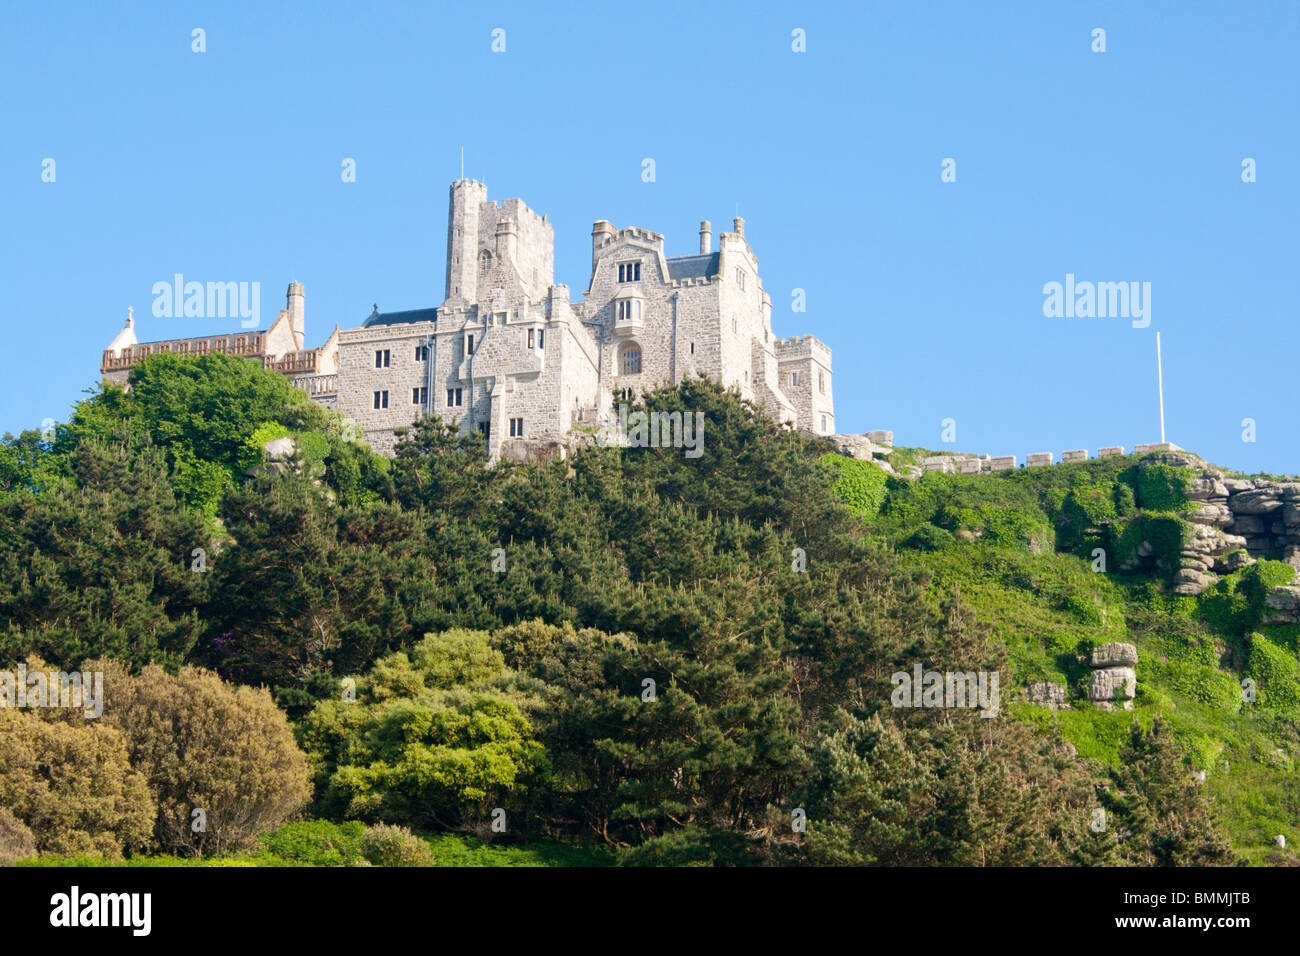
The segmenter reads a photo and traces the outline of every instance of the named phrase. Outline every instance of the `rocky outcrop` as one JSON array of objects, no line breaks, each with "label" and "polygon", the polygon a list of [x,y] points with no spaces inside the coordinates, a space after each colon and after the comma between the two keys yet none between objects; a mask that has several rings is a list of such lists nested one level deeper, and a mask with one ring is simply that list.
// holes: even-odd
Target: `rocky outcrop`
[{"label": "rocky outcrop", "polygon": [[1260,623],[1264,624],[1281,624],[1300,623],[1300,587],[1292,586],[1274,586],[1269,589],[1266,595],[1266,611]]},{"label": "rocky outcrop", "polygon": [[1066,687],[1046,680],[1029,684],[1026,690],[1026,698],[1029,703],[1045,706],[1052,710],[1069,709],[1070,705],[1067,700]]},{"label": "rocky outcrop", "polygon": [[1093,669],[1088,695],[1097,707],[1108,710],[1115,709],[1117,702],[1122,709],[1131,709],[1136,692],[1136,675],[1135,668],[1138,661],[1138,654],[1134,645],[1126,643],[1107,643],[1094,648],[1091,661]]}]

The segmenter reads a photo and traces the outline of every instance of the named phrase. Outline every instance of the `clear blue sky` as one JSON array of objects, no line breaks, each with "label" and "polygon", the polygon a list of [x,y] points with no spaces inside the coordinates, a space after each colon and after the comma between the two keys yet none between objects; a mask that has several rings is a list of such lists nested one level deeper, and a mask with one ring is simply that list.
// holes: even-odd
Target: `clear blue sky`
[{"label": "clear blue sky", "polygon": [[[723,231],[740,208],[781,336],[809,332],[833,346],[838,429],[893,428],[897,443],[941,448],[940,421],[955,418],[958,450],[1010,454],[1158,440],[1153,333],[1163,333],[1168,438],[1230,468],[1300,473],[1300,390],[1296,373],[1300,183],[1300,4],[1293,2],[1146,2],[606,4],[552,11],[499,4],[250,4],[10,4],[0,42],[0,280],[8,322],[0,359],[0,431],[58,420],[98,377],[99,356],[134,305],[142,340],[227,331],[230,321],[151,317],[152,285],[181,271],[188,279],[261,282],[264,328],[293,278],[306,284],[308,345],[381,310],[434,306],[443,296],[447,192],[465,148],[465,174],[487,182],[491,198],[520,197],[555,223],[557,277],[579,297],[588,279],[591,222],[601,218],[664,232],[669,255],[695,252],[701,217]],[[1082,280],[1151,282],[1151,326],[1135,330],[1125,318],[1044,318],[1042,286],[1070,273]],[[1242,158],[1256,159],[1258,182],[1241,182]],[[940,182],[941,161],[956,159],[957,183]],[[791,312],[793,288],[807,290],[807,313]],[[206,53],[191,52],[192,28],[206,29]],[[357,160],[357,183],[340,181],[345,157]],[[1256,419],[1257,442],[1242,442],[1242,418]],[[791,52],[793,29],[806,30],[807,53]],[[641,181],[644,157],[656,159],[657,182]],[[1091,52],[1095,27],[1106,29],[1106,53]],[[41,182],[44,158],[56,160],[56,182]],[[490,50],[495,27],[506,30],[506,52]]]}]

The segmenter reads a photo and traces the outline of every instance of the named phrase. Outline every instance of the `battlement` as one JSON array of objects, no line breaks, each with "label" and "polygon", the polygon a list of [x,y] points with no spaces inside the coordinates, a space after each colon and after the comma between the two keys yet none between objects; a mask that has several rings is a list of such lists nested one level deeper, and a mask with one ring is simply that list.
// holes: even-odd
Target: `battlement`
[{"label": "battlement", "polygon": [[787,360],[807,356],[814,356],[828,361],[832,350],[824,343],[811,334],[774,340],[774,346],[779,360]]}]

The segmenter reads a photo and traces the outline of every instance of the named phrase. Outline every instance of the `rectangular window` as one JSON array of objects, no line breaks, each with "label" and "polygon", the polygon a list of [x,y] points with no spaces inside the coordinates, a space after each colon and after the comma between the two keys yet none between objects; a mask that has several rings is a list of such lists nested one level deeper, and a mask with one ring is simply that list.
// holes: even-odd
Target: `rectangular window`
[{"label": "rectangular window", "polygon": [[466,355],[473,355],[474,351],[474,335],[470,334],[468,337],[467,351]]},{"label": "rectangular window", "polygon": [[625,264],[619,264],[618,269],[618,281],[621,283],[625,281],[625,271],[626,267]]},{"label": "rectangular window", "polygon": [[824,434],[827,430],[827,419],[825,415],[821,415],[821,429]]},{"label": "rectangular window", "polygon": [[523,418],[512,418],[509,420],[510,436],[513,437],[523,437]]},{"label": "rectangular window", "polygon": [[373,393],[374,409],[388,409],[389,395],[388,391],[376,391]]},{"label": "rectangular window", "polygon": [[540,350],[544,348],[544,330],[538,330],[538,349]]},{"label": "rectangular window", "polygon": [[736,280],[739,287],[743,290],[745,287],[745,283],[746,275],[744,271],[738,268],[736,271]]},{"label": "rectangular window", "polygon": [[375,355],[375,368],[385,368],[390,367],[390,350],[376,350]]},{"label": "rectangular window", "polygon": [[640,262],[634,263],[635,275],[635,281],[639,281],[641,278],[641,266]]},{"label": "rectangular window", "polygon": [[413,391],[412,404],[424,406],[427,402],[427,387],[413,387]]},{"label": "rectangular window", "polygon": [[450,407],[462,406],[462,390],[458,388],[447,390],[447,405]]},{"label": "rectangular window", "polygon": [[619,282],[632,282],[641,280],[641,264],[639,261],[634,263],[619,264]]},{"label": "rectangular window", "polygon": [[527,347],[532,350],[535,346],[535,330],[530,328],[527,332]]},{"label": "rectangular window", "polygon": [[790,384],[792,387],[798,385],[798,373],[793,371],[790,375]]},{"label": "rectangular window", "polygon": [[417,345],[415,348],[415,361],[420,362],[428,360],[428,345]]},{"label": "rectangular window", "polygon": [[690,354],[694,356],[695,350],[695,343],[691,341],[690,346]]},{"label": "rectangular window", "polygon": [[819,392],[824,393],[825,391],[825,381],[824,372],[819,370],[818,376]]}]

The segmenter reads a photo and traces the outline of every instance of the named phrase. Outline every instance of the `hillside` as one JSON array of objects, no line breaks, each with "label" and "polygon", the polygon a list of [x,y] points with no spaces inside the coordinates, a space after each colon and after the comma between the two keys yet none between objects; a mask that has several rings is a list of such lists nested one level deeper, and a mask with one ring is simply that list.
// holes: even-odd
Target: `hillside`
[{"label": "hillside", "polygon": [[[487,467],[479,440],[424,420],[402,436],[392,460],[373,455],[342,419],[251,364],[213,354],[197,360],[159,355],[133,370],[130,392],[111,386],[81,402],[52,438],[29,432],[0,442],[0,639],[6,666],[105,674],[102,722],[59,707],[5,708],[0,717],[0,850],[8,860],[250,863],[609,862],[632,864],[1176,865],[1296,862],[1294,849],[1273,846],[1300,813],[1297,624],[1264,623],[1295,570],[1257,545],[1210,555],[1201,595],[1175,594],[1196,546],[1203,463],[1112,458],[994,475],[926,474],[911,482],[834,452],[826,441],[788,431],[705,380],[645,396],[649,409],[703,412],[708,428],[699,458],[672,448],[583,447],[562,461]],[[996,717],[969,707],[899,706],[896,676],[913,670],[996,675],[1001,691]],[[1088,701],[1094,649],[1131,643],[1139,654],[1132,711]],[[1067,703],[1059,710],[1025,700],[1028,688]],[[85,791],[137,796],[87,805]]]}]

